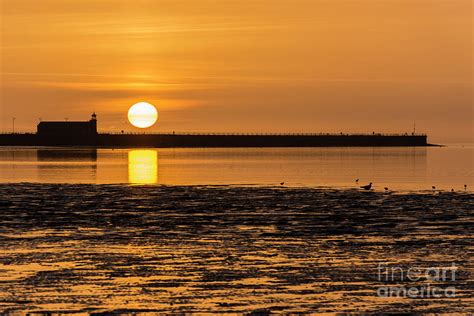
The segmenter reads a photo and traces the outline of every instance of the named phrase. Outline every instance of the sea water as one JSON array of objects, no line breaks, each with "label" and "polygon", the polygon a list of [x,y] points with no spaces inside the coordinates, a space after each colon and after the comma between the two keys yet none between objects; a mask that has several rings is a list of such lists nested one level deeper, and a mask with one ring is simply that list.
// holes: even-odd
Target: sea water
[{"label": "sea water", "polygon": [[376,190],[384,190],[385,186],[392,190],[431,190],[434,185],[437,190],[464,191],[464,184],[470,191],[474,186],[474,177],[473,166],[474,144],[454,144],[443,147],[337,147],[305,148],[177,148],[157,149],[151,148],[133,149],[58,148],[44,147],[0,147],[0,182],[7,183],[29,182],[40,183],[81,183],[104,184],[122,183],[131,184],[202,185],[243,185],[284,186],[352,188],[372,182]]}]

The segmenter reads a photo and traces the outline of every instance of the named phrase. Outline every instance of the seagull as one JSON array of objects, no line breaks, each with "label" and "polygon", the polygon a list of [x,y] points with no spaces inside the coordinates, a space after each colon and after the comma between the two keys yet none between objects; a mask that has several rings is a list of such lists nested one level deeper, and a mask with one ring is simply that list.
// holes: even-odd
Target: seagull
[{"label": "seagull", "polygon": [[359,179],[356,179],[355,182],[358,183],[359,181]]},{"label": "seagull", "polygon": [[464,189],[466,192],[467,188],[467,185],[465,183],[464,185]]},{"label": "seagull", "polygon": [[387,191],[390,189],[387,187],[384,188],[386,192]]},{"label": "seagull", "polygon": [[452,187],[451,192],[454,192],[454,189]]},{"label": "seagull", "polygon": [[282,182],[279,184],[283,186],[284,184],[284,182]]},{"label": "seagull", "polygon": [[435,190],[437,188],[434,186],[432,186],[432,189]]},{"label": "seagull", "polygon": [[370,190],[372,186],[372,182],[371,181],[368,185],[362,186],[360,187],[365,190]]}]

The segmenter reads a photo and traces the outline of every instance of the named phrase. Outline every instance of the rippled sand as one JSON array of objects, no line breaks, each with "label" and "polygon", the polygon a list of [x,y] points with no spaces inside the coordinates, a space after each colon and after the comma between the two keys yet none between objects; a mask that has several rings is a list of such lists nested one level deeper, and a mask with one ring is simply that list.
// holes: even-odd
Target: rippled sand
[{"label": "rippled sand", "polygon": [[[48,185],[43,184],[0,184],[0,311],[22,311],[103,312],[107,311],[178,312],[368,312],[378,311],[387,312],[473,312],[472,262],[474,195],[467,193],[444,193],[439,195],[428,192],[396,194],[350,190],[209,186]],[[456,280],[439,286],[456,286],[456,298],[383,298],[376,295],[377,288],[388,284],[377,280],[378,263],[399,266],[450,266],[453,261],[459,268]],[[423,284],[423,280],[412,285]]]}]

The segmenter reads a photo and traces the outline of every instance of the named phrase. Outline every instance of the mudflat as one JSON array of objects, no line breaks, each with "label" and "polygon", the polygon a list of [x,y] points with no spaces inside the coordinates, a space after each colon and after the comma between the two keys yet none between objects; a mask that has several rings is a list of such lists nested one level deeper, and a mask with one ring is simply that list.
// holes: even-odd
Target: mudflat
[{"label": "mudflat", "polygon": [[[296,188],[243,186],[152,186],[18,183],[0,185],[0,311],[7,312],[57,311],[62,312],[239,312],[474,312],[474,301],[472,251],[474,228],[474,194],[467,192],[421,192],[391,193],[323,188]],[[426,296],[414,295],[385,297],[381,288],[400,286],[421,289],[430,286],[443,290],[453,287],[456,295]],[[422,273],[425,269],[452,267],[454,263],[457,269],[454,279],[431,279]],[[414,266],[421,275],[415,282],[388,271],[406,271]]]}]

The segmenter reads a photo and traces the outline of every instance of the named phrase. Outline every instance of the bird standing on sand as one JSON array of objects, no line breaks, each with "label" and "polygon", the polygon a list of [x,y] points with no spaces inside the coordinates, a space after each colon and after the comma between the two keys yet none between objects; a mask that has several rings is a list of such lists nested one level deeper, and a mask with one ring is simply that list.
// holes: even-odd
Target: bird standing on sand
[{"label": "bird standing on sand", "polygon": [[284,182],[282,182],[279,184],[283,186],[284,184]]},{"label": "bird standing on sand", "polygon": [[358,185],[359,180],[360,179],[356,179],[355,181]]},{"label": "bird standing on sand", "polygon": [[384,188],[386,192],[387,191],[390,189],[387,187]]},{"label": "bird standing on sand", "polygon": [[360,187],[365,190],[370,190],[372,186],[372,182],[371,181],[368,185],[362,186]]},{"label": "bird standing on sand", "polygon": [[464,189],[466,192],[467,188],[467,185],[465,183],[464,185]]},{"label": "bird standing on sand", "polygon": [[434,186],[432,186],[432,189],[435,190],[437,188]]}]

